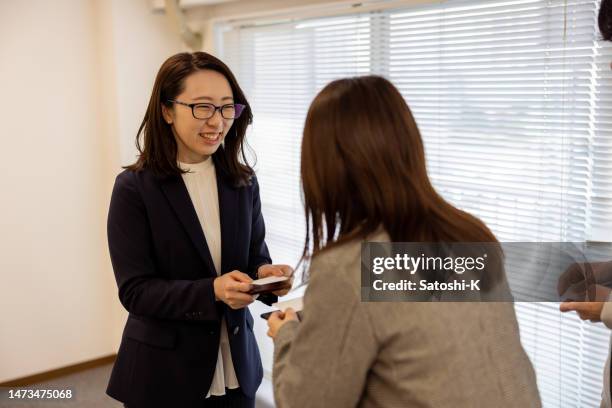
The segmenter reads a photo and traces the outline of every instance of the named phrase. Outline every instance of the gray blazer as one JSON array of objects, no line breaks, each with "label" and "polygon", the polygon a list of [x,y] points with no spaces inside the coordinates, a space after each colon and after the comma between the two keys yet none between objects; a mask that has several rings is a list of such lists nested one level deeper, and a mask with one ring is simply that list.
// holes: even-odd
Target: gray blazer
[{"label": "gray blazer", "polygon": [[[608,352],[608,356],[605,364],[604,373],[604,378],[602,390],[602,399],[600,407],[603,408],[612,408],[610,378],[610,365],[611,367],[610,357],[612,353],[612,342],[611,340]],[[612,329],[612,294],[608,297],[608,301],[604,303],[600,316],[602,321],[607,327]]]},{"label": "gray blazer", "polygon": [[[315,257],[310,267],[310,281],[304,297],[303,321],[289,322],[281,327],[274,341],[273,385],[277,407],[402,407],[471,407],[519,407],[524,408],[541,406],[534,370],[520,342],[517,321],[512,303],[470,303],[360,302],[360,242],[353,242],[334,248]],[[388,241],[387,234],[373,236],[372,241]]]}]

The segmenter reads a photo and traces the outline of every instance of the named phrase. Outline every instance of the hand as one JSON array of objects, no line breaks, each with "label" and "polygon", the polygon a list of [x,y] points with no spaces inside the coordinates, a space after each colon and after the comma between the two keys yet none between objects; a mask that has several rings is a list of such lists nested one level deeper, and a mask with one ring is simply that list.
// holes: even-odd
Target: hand
[{"label": "hand", "polygon": [[224,274],[216,278],[213,283],[215,296],[216,300],[219,300],[223,302],[233,309],[239,309],[245,307],[254,301],[254,297],[244,292],[250,291],[252,279],[246,274],[236,270],[234,271]]},{"label": "hand", "polygon": [[612,262],[595,262],[591,263],[574,263],[563,272],[559,279],[557,287],[558,293],[564,300],[575,301],[586,301],[597,302],[606,300],[610,289],[605,287],[609,287],[612,279]]},{"label": "hand", "polygon": [[286,295],[292,287],[293,279],[293,274],[294,270],[288,265],[274,265],[266,264],[259,267],[257,273],[258,278],[263,278],[271,276],[285,276],[290,277],[286,287],[282,289],[272,292],[274,294],[280,297]]},{"label": "hand", "polygon": [[563,312],[576,311],[582,320],[588,320],[592,322],[601,322],[601,313],[604,303],[605,302],[563,302],[560,306],[560,311]]},{"label": "hand", "polygon": [[278,331],[283,325],[289,321],[299,321],[297,314],[292,308],[287,308],[284,312],[280,311],[275,312],[271,315],[267,321],[269,329],[267,333],[268,336],[274,339],[277,335]]}]

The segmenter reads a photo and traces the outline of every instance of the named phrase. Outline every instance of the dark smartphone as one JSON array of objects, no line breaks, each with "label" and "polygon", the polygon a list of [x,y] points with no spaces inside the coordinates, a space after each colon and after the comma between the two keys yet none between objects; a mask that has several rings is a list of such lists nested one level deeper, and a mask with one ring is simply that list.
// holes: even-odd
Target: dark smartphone
[{"label": "dark smartphone", "polygon": [[259,316],[265,320],[268,320],[271,315],[274,311],[271,311],[263,313]]},{"label": "dark smartphone", "polygon": [[[276,312],[274,311],[271,311],[263,313],[259,316],[265,320],[268,320],[272,313]],[[297,314],[299,320],[302,320],[302,312],[300,311],[298,311]]]}]

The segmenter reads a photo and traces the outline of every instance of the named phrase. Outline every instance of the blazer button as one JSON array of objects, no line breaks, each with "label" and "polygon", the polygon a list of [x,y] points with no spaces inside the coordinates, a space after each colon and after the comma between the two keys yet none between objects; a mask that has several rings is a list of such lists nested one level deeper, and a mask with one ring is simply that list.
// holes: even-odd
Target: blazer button
[{"label": "blazer button", "polygon": [[233,334],[236,335],[238,334],[240,328],[238,327],[240,326],[236,326],[233,331]]}]

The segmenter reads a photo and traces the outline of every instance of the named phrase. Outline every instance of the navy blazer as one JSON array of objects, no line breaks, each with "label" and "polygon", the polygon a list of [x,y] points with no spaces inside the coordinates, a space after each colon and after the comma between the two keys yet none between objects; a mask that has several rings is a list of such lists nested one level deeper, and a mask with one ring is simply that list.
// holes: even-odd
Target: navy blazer
[{"label": "navy blazer", "polygon": [[[215,300],[213,281],[217,277],[207,243],[181,175],[158,179],[149,169],[136,172],[125,170],[117,176],[111,198],[107,228],[111,260],[119,291],[120,301],[129,313],[120,346],[107,389],[108,395],[129,405],[152,407],[180,407],[201,406],[211,384],[217,360],[222,316],[226,318],[233,363],[241,389],[248,396],[254,396],[262,378],[262,364],[253,331],[253,318],[247,308],[233,310],[223,303]],[[265,233],[257,180],[253,176],[250,185],[234,187],[220,166],[216,166],[221,232],[221,273],[239,270],[255,278],[258,267],[271,261],[264,239]],[[276,296],[259,297],[268,304],[276,300]]]}]

